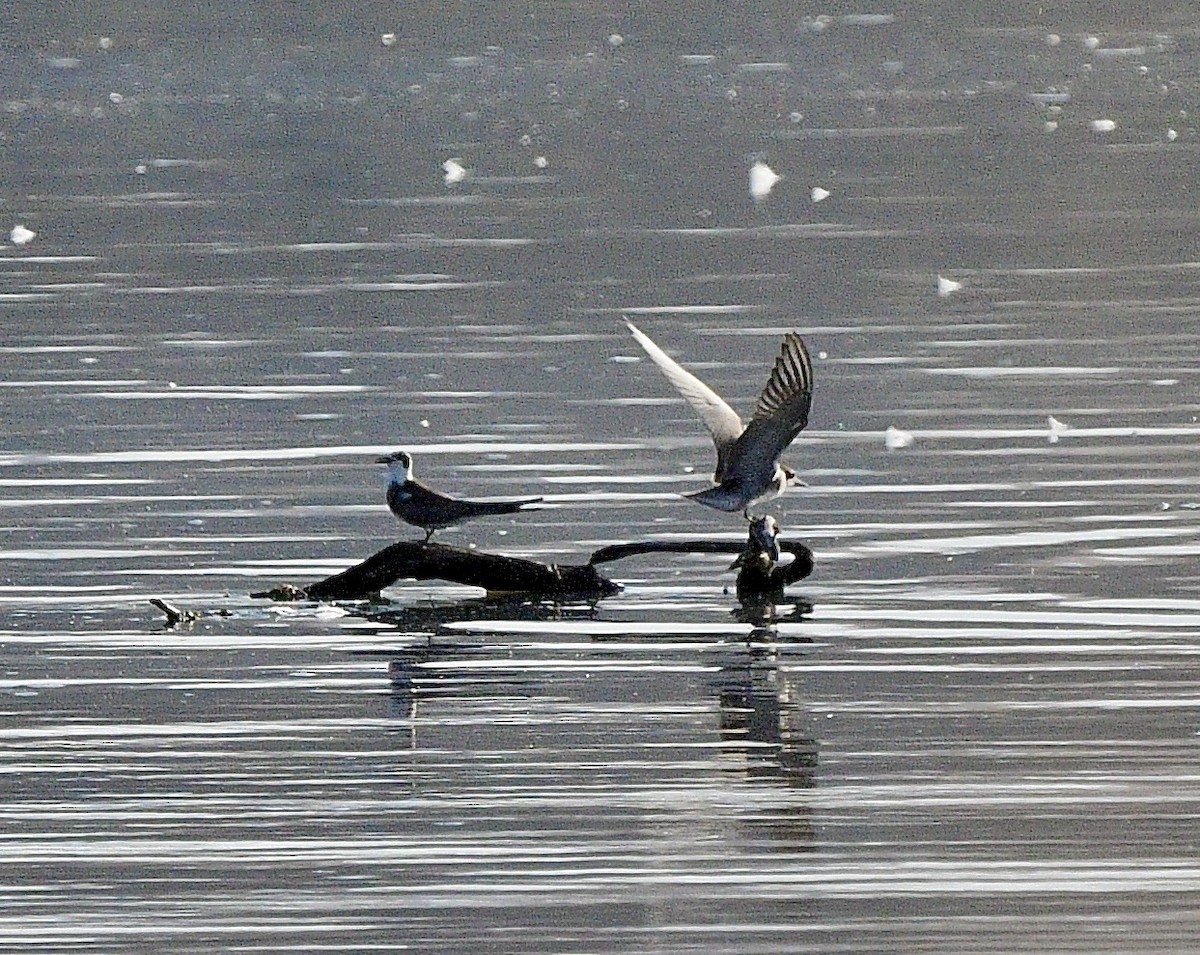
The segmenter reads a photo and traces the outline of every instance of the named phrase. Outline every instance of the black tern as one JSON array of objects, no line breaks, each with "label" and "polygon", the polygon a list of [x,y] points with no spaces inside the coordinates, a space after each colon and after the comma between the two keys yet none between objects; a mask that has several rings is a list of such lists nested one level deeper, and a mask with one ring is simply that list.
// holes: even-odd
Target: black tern
[{"label": "black tern", "polygon": [[543,501],[542,497],[502,502],[490,502],[455,499],[436,492],[413,479],[412,458],[407,452],[399,451],[377,459],[377,463],[388,465],[387,504],[399,520],[426,530],[425,542],[429,541],[436,530],[456,525],[477,517],[516,513],[527,506]]},{"label": "black tern", "polygon": [[789,483],[800,483],[792,470],[780,464],[779,457],[806,425],[811,405],[813,380],[811,359],[803,340],[794,332],[787,333],[767,384],[762,391],[749,424],[744,424],[736,412],[715,392],[671,358],[632,323],[626,322],[635,338],[676,389],[693,406],[711,432],[717,452],[717,466],[713,479],[714,487],[685,496],[707,506],[727,512],[742,511],[748,520],[753,520],[752,507],[782,494]]}]

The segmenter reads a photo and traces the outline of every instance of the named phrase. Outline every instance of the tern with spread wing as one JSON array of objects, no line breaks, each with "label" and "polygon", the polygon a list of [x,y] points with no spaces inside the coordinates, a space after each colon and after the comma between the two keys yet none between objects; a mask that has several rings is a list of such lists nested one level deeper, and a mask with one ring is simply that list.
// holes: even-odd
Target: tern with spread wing
[{"label": "tern with spread wing", "polygon": [[798,334],[787,332],[768,381],[758,399],[753,416],[748,424],[715,392],[671,358],[637,327],[626,321],[634,337],[675,388],[699,414],[712,435],[718,455],[713,487],[687,496],[706,506],[729,512],[742,511],[748,520],[753,520],[752,507],[781,495],[789,484],[796,480],[795,472],[780,463],[779,457],[806,425],[811,404],[813,379],[811,359],[803,341]]}]

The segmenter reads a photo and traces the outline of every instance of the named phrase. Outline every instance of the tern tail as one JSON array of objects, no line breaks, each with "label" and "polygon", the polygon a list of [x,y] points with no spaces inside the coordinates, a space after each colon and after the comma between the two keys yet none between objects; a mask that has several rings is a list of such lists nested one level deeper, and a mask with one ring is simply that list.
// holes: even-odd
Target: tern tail
[{"label": "tern tail", "polygon": [[537,497],[535,498],[504,502],[486,502],[472,501],[463,503],[468,503],[476,515],[490,514],[496,515],[516,513],[528,506],[542,502],[545,498]]},{"label": "tern tail", "polygon": [[686,494],[684,496],[701,504],[721,511],[736,512],[744,510],[749,502],[740,494],[722,485],[718,485],[698,492]]}]

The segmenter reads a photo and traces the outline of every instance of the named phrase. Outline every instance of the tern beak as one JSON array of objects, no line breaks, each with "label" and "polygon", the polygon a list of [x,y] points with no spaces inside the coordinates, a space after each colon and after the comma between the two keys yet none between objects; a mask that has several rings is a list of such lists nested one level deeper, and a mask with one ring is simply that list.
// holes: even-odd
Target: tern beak
[{"label": "tern beak", "polygon": [[781,465],[782,470],[785,476],[786,481],[785,486],[800,486],[804,487],[808,486],[791,468]]}]

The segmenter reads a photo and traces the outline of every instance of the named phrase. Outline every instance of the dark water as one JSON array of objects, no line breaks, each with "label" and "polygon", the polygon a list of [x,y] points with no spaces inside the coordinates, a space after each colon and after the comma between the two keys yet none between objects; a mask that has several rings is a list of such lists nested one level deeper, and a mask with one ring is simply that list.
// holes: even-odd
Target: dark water
[{"label": "dark water", "polygon": [[[1089,20],[1083,7],[1069,23],[846,19],[760,22],[743,45],[665,43],[661,24],[540,47],[531,34],[500,48],[381,42],[371,26],[329,45],[225,35],[193,49],[146,29],[103,49],[81,29],[42,49],[6,48],[0,232],[20,223],[38,234],[0,254],[0,598],[1,946],[14,951],[1191,952],[1200,926],[1198,471],[1200,256],[1195,205],[1197,40],[1181,13],[1152,13],[1143,24]],[[384,507],[378,454],[413,449],[420,478],[465,496],[544,494],[545,509],[445,533],[446,542],[567,563],[620,539],[740,536],[739,521],[678,497],[705,484],[713,453],[702,428],[623,329],[627,314],[741,409],[750,409],[785,329],[799,329],[815,354],[813,421],[789,456],[809,485],[777,502],[784,533],[813,547],[817,571],[770,614],[740,613],[725,557],[638,558],[611,567],[627,589],[595,606],[491,605],[463,587],[402,584],[389,607],[268,605],[249,592],[322,578],[404,535]],[[229,614],[168,631],[149,597]],[[762,159],[784,177],[761,203],[749,198],[748,169]],[[455,157],[467,173],[446,185],[442,163]],[[888,450],[887,428],[909,433],[910,446]]]}]

